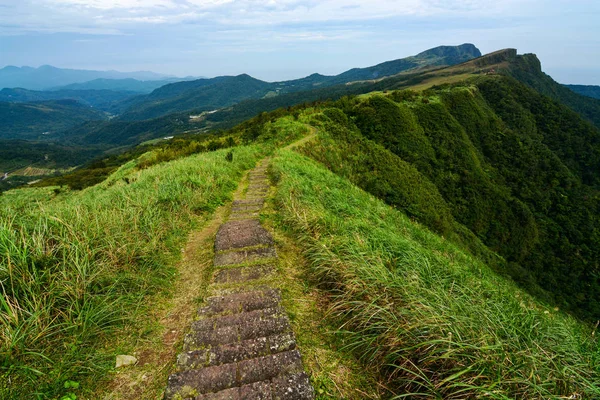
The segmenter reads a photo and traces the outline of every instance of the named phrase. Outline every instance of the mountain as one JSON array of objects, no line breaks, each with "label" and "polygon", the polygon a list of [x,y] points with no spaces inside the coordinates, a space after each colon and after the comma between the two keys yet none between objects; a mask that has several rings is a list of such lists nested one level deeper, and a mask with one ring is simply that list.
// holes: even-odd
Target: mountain
[{"label": "mountain", "polygon": [[600,86],[592,85],[564,85],[564,86],[577,93],[584,96],[591,97],[596,99],[600,99]]},{"label": "mountain", "polygon": [[90,120],[103,120],[108,118],[105,113],[80,103],[74,100],[53,100],[39,102],[21,103],[0,102],[0,139],[53,140],[57,132],[70,128]]},{"label": "mountain", "polygon": [[423,52],[415,56],[383,63],[369,68],[353,69],[336,76],[324,76],[317,73],[301,79],[270,83],[258,80],[245,74],[233,77],[222,77],[175,83],[160,88],[146,97],[139,97],[123,114],[120,118],[124,120],[137,120],[160,117],[169,113],[191,110],[206,111],[230,106],[243,100],[277,96],[283,94],[309,90],[343,84],[360,80],[379,78],[428,67],[452,65],[481,56],[480,52],[473,44],[465,44],[458,46],[441,46]]},{"label": "mountain", "polygon": [[141,120],[159,117],[172,113],[189,110],[208,111],[229,106],[250,98],[262,98],[271,90],[272,84],[253,78],[246,74],[236,76],[231,76],[176,83],[164,86],[154,91],[144,98],[139,97],[141,103],[135,104],[126,110],[120,119],[125,120]]},{"label": "mountain", "polygon": [[441,46],[427,50],[414,56],[392,61],[385,62],[368,68],[357,68],[347,71],[328,80],[329,83],[345,83],[354,81],[376,79],[396,74],[402,72],[422,68],[438,66],[448,66],[462,63],[482,55],[480,51],[472,44],[464,44],[457,46]]},{"label": "mountain", "polygon": [[129,72],[84,70],[57,68],[49,65],[45,65],[38,68],[7,66],[0,70],[0,88],[13,88],[17,87],[35,90],[39,90],[53,88],[70,84],[89,81],[101,78],[108,79],[125,79],[130,78],[140,80],[164,80],[168,76],[147,71]]},{"label": "mountain", "polygon": [[13,103],[36,102],[52,100],[74,100],[85,105],[93,107],[103,111],[111,111],[113,105],[138,94],[136,92],[124,91],[102,90],[64,90],[42,91],[35,91],[19,88],[10,89],[5,88],[0,91],[0,101]]},{"label": "mountain", "polygon": [[181,81],[198,79],[196,78],[174,78],[154,80],[144,80],[144,81],[131,78],[123,79],[110,79],[101,78],[79,83],[74,83],[60,87],[52,88],[53,91],[70,90],[101,90],[124,91],[143,93],[149,93],[156,89],[168,84]]}]

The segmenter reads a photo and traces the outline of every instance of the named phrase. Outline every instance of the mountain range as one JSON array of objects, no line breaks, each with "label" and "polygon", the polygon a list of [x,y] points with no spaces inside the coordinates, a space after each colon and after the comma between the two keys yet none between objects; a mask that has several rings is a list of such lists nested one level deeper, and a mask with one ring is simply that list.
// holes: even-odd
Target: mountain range
[{"label": "mountain range", "polygon": [[67,69],[54,67],[49,65],[44,65],[37,68],[25,66],[21,67],[9,66],[0,69],[0,88],[13,88],[17,87],[35,90],[49,89],[71,84],[84,82],[99,79],[133,79],[145,81],[148,80],[162,80],[173,77],[148,71],[126,72]]},{"label": "mountain range", "polygon": [[283,94],[322,88],[364,80],[379,79],[400,73],[441,66],[454,65],[481,56],[481,52],[472,44],[463,44],[458,46],[440,46],[420,53],[414,56],[387,62],[365,68],[355,68],[334,76],[315,74],[300,79],[270,83],[253,78],[249,75],[229,76],[174,83],[162,87],[145,96],[139,96],[125,112],[119,117],[123,120],[140,120],[159,117],[171,113],[192,109],[207,111],[230,106],[243,100],[273,97]]},{"label": "mountain range", "polygon": [[[142,82],[131,79],[120,80],[98,79],[84,83],[68,85],[59,90],[45,91],[33,91],[25,89],[3,89],[0,93],[0,102],[22,103],[37,102],[26,110],[40,110],[43,102],[43,113],[36,113],[35,124],[28,123],[31,113],[10,113],[12,120],[0,120],[0,138],[27,138],[48,139],[39,135],[44,132],[74,128],[71,132],[66,131],[55,137],[76,141],[80,144],[98,143],[106,139],[104,133],[95,138],[99,128],[103,131],[121,132],[124,126],[127,132],[139,132],[134,134],[109,135],[112,139],[107,144],[121,143],[134,144],[140,133],[140,128],[131,128],[128,123],[132,121],[144,121],[192,110],[197,113],[225,108],[247,100],[274,98],[292,93],[309,92],[315,89],[323,89],[359,80],[379,78],[409,71],[418,71],[442,65],[451,65],[480,56],[480,52],[472,43],[458,46],[442,46],[422,52],[418,55],[392,61],[361,69],[355,68],[333,77],[315,74],[305,78],[280,82],[265,82],[244,74],[237,76],[222,76],[209,79],[205,78],[171,83],[158,87],[148,94],[134,95],[133,90],[148,90],[150,84],[161,84],[166,81]],[[63,118],[60,124],[56,124],[56,113],[51,112],[55,104],[50,101],[63,99],[73,100],[95,108],[97,112],[78,114],[79,105],[75,105],[72,113],[65,113],[65,105],[61,104],[60,114]],[[107,123],[108,114],[118,115],[118,122]],[[159,123],[141,122],[142,127],[163,125]],[[44,68],[55,73],[66,74],[67,70]],[[76,128],[83,120],[97,122]],[[126,91],[98,90],[109,87],[115,89],[129,89]],[[76,74],[96,72],[68,70]],[[155,129],[146,129],[146,135],[152,135]],[[16,110],[17,106],[4,106],[5,109]],[[82,133],[87,139],[82,140]]]}]

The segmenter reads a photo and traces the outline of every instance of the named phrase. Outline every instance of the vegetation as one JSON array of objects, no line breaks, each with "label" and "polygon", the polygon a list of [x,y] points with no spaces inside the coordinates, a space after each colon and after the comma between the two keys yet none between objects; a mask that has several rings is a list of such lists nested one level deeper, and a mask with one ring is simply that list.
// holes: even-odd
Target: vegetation
[{"label": "vegetation", "polygon": [[563,85],[576,93],[577,93],[584,96],[591,97],[596,99],[600,99],[600,86],[594,85]]},{"label": "vegetation", "polygon": [[27,166],[35,166],[41,168],[67,168],[84,163],[97,154],[94,149],[64,146],[52,143],[40,142],[33,142],[21,140],[4,140],[0,139],[0,171],[9,172],[20,169]]},{"label": "vegetation", "polygon": [[72,100],[55,100],[42,102],[26,103],[16,103],[0,102],[0,125],[2,129],[0,133],[0,139],[16,139],[43,140],[54,139],[57,132],[91,120],[101,120],[106,118],[104,113]]},{"label": "vegetation", "polygon": [[571,111],[509,78],[488,77],[473,81],[473,85],[458,85],[420,93],[407,91],[356,98],[344,98],[323,111],[314,121],[320,128],[320,140],[305,147],[304,153],[321,162],[332,170],[469,250],[501,273],[509,275],[536,296],[593,321],[600,317],[597,273],[600,256],[596,251],[598,247],[598,163],[600,132]]},{"label": "vegetation", "polygon": [[104,183],[80,192],[66,192],[61,189],[44,188],[9,191],[0,197],[0,398],[55,398],[65,393],[65,381],[81,382],[79,393],[85,393],[86,386],[114,364],[114,349],[107,345],[115,333],[126,322],[144,315],[144,297],[152,293],[168,291],[173,272],[173,260],[179,257],[181,246],[197,215],[208,215],[230,198],[244,170],[251,168],[268,147],[236,147],[232,161],[225,160],[228,149],[201,154],[139,170],[134,160],[123,166]]},{"label": "vegetation", "polygon": [[273,161],[273,175],[278,182],[277,203],[282,226],[290,227],[310,262],[310,274],[317,280],[322,291],[329,294],[329,318],[336,322],[346,349],[352,349],[365,365],[378,368],[383,383],[392,398],[488,398],[499,399],[520,398],[535,399],[580,397],[594,398],[599,396],[599,349],[593,331],[562,313],[546,307],[515,287],[510,281],[500,277],[479,261],[433,233],[309,159],[283,150]]},{"label": "vegetation", "polygon": [[19,88],[11,89],[5,88],[0,91],[0,101],[18,103],[25,103],[56,100],[74,100],[84,105],[96,108],[100,110],[108,112],[115,112],[114,106],[118,103],[136,94],[135,92],[127,91],[97,90],[65,90],[43,91],[35,91]]}]

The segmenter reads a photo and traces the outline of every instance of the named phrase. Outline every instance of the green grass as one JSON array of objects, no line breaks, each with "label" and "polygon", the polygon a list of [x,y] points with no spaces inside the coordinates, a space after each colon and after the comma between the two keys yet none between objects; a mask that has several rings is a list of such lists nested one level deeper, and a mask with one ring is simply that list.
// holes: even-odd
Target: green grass
[{"label": "green grass", "polygon": [[279,151],[273,161],[273,174],[279,182],[276,200],[281,225],[288,227],[297,239],[310,263],[311,272],[321,288],[330,294],[329,317],[338,325],[338,334],[363,363],[378,368],[383,384],[390,389],[389,396],[395,398],[457,399],[474,398],[510,399],[593,398],[600,396],[600,354],[594,331],[558,310],[545,307],[479,261],[430,231],[307,158],[289,151]]},{"label": "green grass", "polygon": [[70,380],[82,383],[75,393],[80,395],[90,391],[114,362],[115,344],[123,326],[137,319],[143,324],[144,300],[149,295],[169,291],[174,272],[173,266],[197,215],[208,216],[220,205],[228,201],[244,171],[252,167],[268,148],[264,146],[235,147],[232,163],[225,160],[229,149],[201,154],[139,170],[134,160],[124,165],[103,183],[79,192],[56,192],[47,188],[10,191],[0,197],[0,399],[56,398],[66,393],[63,382]]}]

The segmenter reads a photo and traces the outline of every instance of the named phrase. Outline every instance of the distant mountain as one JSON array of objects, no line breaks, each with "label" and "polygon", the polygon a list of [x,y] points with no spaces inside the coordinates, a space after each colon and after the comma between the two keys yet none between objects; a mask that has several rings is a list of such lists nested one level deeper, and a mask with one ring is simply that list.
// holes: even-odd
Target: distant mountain
[{"label": "distant mountain", "polygon": [[138,98],[141,102],[132,106],[120,117],[124,120],[141,120],[159,117],[167,114],[189,110],[208,111],[232,105],[247,99],[264,97],[272,88],[272,84],[253,78],[248,75],[244,74],[237,76],[219,77],[211,79],[205,79],[188,82],[182,82],[164,86],[156,90],[147,96]]},{"label": "distant mountain", "polygon": [[17,103],[36,102],[54,100],[74,100],[85,105],[93,107],[103,111],[112,112],[115,104],[138,94],[139,93],[128,91],[96,90],[67,90],[45,91],[35,91],[19,88],[11,89],[5,88],[0,91],[0,101],[6,102]]},{"label": "distant mountain", "polygon": [[120,118],[124,120],[139,120],[159,117],[170,113],[191,110],[205,111],[230,106],[244,100],[257,99],[325,87],[357,81],[376,79],[410,71],[415,71],[429,67],[454,65],[481,56],[480,52],[473,44],[464,44],[459,46],[440,46],[407,58],[386,62],[372,67],[352,69],[336,76],[327,76],[315,74],[301,79],[269,83],[251,77],[245,74],[233,77],[221,77],[174,83],[161,87],[147,96],[137,98]]},{"label": "distant mountain", "polygon": [[600,99],[600,86],[590,85],[564,85],[564,86],[577,93],[584,96],[591,97],[596,99]]},{"label": "distant mountain", "polygon": [[165,75],[147,71],[129,72],[84,70],[68,69],[57,68],[49,65],[45,65],[38,68],[7,66],[0,70],[0,88],[14,88],[18,87],[35,90],[47,89],[67,85],[74,83],[79,83],[99,79],[126,79],[130,78],[140,80],[163,80],[170,77]]},{"label": "distant mountain", "polygon": [[362,80],[371,80],[393,75],[402,72],[421,68],[437,66],[449,66],[462,63],[481,56],[481,52],[472,44],[465,44],[457,46],[441,46],[427,50],[414,56],[386,62],[367,68],[355,68],[334,77],[329,78],[327,83],[343,83]]},{"label": "distant mountain", "polygon": [[108,119],[105,113],[80,103],[74,100],[54,100],[41,102],[21,103],[0,102],[0,139],[52,140],[58,131],[64,130],[75,126],[87,121]]},{"label": "distant mountain", "polygon": [[101,78],[81,83],[75,83],[51,89],[52,90],[101,90],[124,91],[142,93],[149,93],[156,89],[168,84],[182,81],[198,79],[199,78],[174,78],[155,80],[150,80],[142,81],[131,78],[123,79],[110,79]]}]

